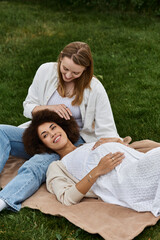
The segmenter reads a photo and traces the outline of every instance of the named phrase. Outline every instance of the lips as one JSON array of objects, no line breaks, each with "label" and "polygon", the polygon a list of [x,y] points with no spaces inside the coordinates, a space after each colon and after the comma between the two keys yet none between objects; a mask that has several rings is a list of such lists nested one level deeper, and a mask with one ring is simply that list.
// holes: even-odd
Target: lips
[{"label": "lips", "polygon": [[56,137],[55,137],[53,141],[53,143],[55,143],[59,142],[59,141],[61,137],[61,135],[60,135]]}]

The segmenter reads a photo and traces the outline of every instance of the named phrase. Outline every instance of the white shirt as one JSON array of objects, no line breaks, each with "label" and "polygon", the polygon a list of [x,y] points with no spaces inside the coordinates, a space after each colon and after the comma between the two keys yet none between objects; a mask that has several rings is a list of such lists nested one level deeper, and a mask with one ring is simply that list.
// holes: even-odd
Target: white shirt
[{"label": "white shirt", "polygon": [[[131,208],[139,212],[151,211],[156,217],[160,215],[160,162],[159,158],[160,154],[160,146],[146,153],[142,153],[135,150],[122,144],[114,142],[110,142],[101,145],[94,150],[91,150],[94,143],[85,144],[71,152],[60,161],[56,161],[50,164],[47,173],[47,189],[56,195],[58,200],[64,204],[69,205],[78,203],[83,197],[92,195],[94,197],[96,196],[101,198],[105,202]],[[76,187],[76,183],[80,180],[94,168],[96,167],[102,157],[111,152],[114,153],[118,151],[124,152],[125,157],[117,167],[108,173],[99,177],[86,195],[81,194]]]},{"label": "white shirt", "polygon": [[[80,134],[86,142],[91,142],[96,141],[102,137],[119,137],[116,128],[111,108],[109,100],[106,92],[103,86],[99,80],[93,77],[90,85],[91,89],[88,88],[84,90],[83,100],[81,104],[80,103],[80,108],[82,119],[83,128],[81,129]],[[32,83],[28,91],[28,95],[23,103],[24,111],[24,116],[28,118],[32,118],[32,111],[36,106],[43,105],[47,105],[48,101],[52,95],[57,89],[58,82],[57,67],[57,63],[49,62],[51,63],[46,63],[41,65],[37,71]],[[27,127],[29,123],[19,126],[22,127]]]}]

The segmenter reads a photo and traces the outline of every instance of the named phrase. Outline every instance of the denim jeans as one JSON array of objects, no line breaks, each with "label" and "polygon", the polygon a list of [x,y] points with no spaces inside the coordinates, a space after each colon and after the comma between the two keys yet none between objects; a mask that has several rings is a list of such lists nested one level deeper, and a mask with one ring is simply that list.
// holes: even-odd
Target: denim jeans
[{"label": "denim jeans", "polygon": [[[25,151],[22,139],[23,133],[25,129],[8,125],[0,125],[0,172],[3,170],[4,166],[10,155],[27,159],[27,161],[19,168],[17,176],[6,185],[0,192],[0,199],[3,199],[9,206],[12,210],[19,211],[21,207],[21,202],[22,202],[33,194],[40,186],[46,179],[46,172],[50,163],[56,160],[59,160],[59,155],[54,153],[52,154],[44,153],[46,154],[37,154],[31,157]],[[75,145],[77,146],[82,143],[84,143],[84,141],[81,137]]]}]

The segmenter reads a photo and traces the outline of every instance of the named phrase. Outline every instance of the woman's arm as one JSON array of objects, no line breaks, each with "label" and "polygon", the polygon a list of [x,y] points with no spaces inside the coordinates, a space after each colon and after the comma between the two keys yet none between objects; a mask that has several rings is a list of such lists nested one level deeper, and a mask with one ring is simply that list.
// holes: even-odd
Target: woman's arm
[{"label": "woman's arm", "polygon": [[40,66],[37,71],[30,87],[29,86],[28,94],[24,102],[23,101],[24,112],[24,116],[28,118],[32,118],[32,114],[36,113],[38,111],[48,109],[57,113],[59,116],[68,120],[72,114],[69,108],[66,108],[65,104],[49,105],[47,105],[48,100],[57,88],[57,63],[45,63]]},{"label": "woman's arm", "polygon": [[70,175],[61,161],[57,161],[52,163],[51,163],[47,171],[47,175],[46,182],[47,190],[53,194],[55,194],[57,198],[58,201],[65,205],[69,206],[77,203],[81,201],[81,200],[84,196],[84,194],[80,193],[76,187],[75,185],[79,181],[71,175]]},{"label": "woman's arm", "polygon": [[51,111],[55,112],[62,118],[66,118],[64,119],[69,120],[70,118],[71,115],[72,117],[72,113],[68,107],[67,108],[65,104],[58,104],[56,105],[49,105],[41,106],[37,106],[33,109],[32,114],[33,114],[39,111],[47,109]]},{"label": "woman's arm", "polygon": [[26,98],[24,102],[23,101],[24,112],[24,116],[28,118],[32,118],[32,112],[35,107],[40,106],[46,105],[45,100],[48,93],[49,86],[51,85],[51,79],[52,75],[54,79],[54,72],[56,71],[53,71],[55,67],[55,63],[45,63],[40,66],[36,72],[33,81],[28,90],[28,93]]},{"label": "woman's arm", "polygon": [[[61,161],[57,161],[52,163],[49,167],[47,172],[47,176],[46,183],[48,191],[56,195],[57,199],[63,204],[68,206],[71,205],[75,204],[81,201],[81,200],[89,190],[92,186],[99,176],[103,175],[111,171],[118,165],[121,163],[123,158],[124,158],[124,154],[117,152],[119,153],[109,154],[102,158],[97,166],[97,167],[92,170],[80,181],[79,181],[70,174],[69,174],[64,166]],[[93,196],[95,197],[93,193],[92,198]]]},{"label": "woman's arm", "polygon": [[103,137],[108,138],[112,137],[116,137],[120,138],[117,131],[112,111],[110,102],[107,94],[105,89],[101,83],[97,80],[98,81],[97,83],[92,90],[94,95],[95,95],[96,100],[95,103],[95,132],[96,136],[98,139]]},{"label": "woman's arm", "polygon": [[124,157],[124,154],[119,152],[112,154],[108,154],[101,159],[98,165],[87,174],[81,181],[76,184],[76,188],[79,189],[77,190],[83,194],[86,194],[95,182],[96,182],[97,178],[105,174],[106,174],[111,171],[117,166],[121,163]]},{"label": "woman's arm", "polygon": [[147,152],[154,148],[160,147],[160,143],[150,140],[143,140],[139,141],[136,141],[130,144],[129,147],[133,148],[138,151],[146,153]]}]

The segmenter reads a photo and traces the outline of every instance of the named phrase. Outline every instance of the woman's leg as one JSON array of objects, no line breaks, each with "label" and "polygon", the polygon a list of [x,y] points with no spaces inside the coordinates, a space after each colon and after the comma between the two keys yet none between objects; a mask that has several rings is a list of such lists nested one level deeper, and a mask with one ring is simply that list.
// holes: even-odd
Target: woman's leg
[{"label": "woman's leg", "polygon": [[[54,161],[59,159],[59,156],[56,154],[37,154],[24,163],[20,168],[18,172],[18,175],[6,185],[2,191],[0,191],[0,199],[4,200],[11,208],[12,210],[16,210],[19,211],[21,207],[21,202],[22,202],[33,194],[40,186],[46,179],[46,172],[50,163]],[[78,145],[84,143],[84,139],[80,138],[75,145]]]},{"label": "woman's leg", "polygon": [[24,130],[25,129],[9,125],[0,125],[0,173],[3,169],[5,164],[9,157],[9,155],[11,155],[28,159],[31,157],[25,152],[24,147],[22,140],[22,137]]},{"label": "woman's leg", "polygon": [[56,154],[37,154],[24,163],[20,168],[16,177],[9,182],[4,188],[4,189],[0,191],[0,199],[4,200],[11,208],[13,210],[19,211],[21,207],[21,202],[22,202],[32,195],[35,191],[37,191],[40,186],[46,179],[46,172],[50,163],[55,160],[59,160],[59,156]]}]

